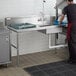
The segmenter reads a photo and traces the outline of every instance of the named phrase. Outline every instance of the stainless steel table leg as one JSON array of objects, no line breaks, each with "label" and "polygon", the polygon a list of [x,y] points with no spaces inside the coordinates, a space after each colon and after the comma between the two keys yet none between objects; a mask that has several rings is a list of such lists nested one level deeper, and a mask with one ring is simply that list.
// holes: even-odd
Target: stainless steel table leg
[{"label": "stainless steel table leg", "polygon": [[11,30],[9,30],[9,44],[10,56],[10,61],[12,61],[11,58],[11,35],[10,37]]},{"label": "stainless steel table leg", "polygon": [[17,66],[19,66],[19,33],[17,33]]}]

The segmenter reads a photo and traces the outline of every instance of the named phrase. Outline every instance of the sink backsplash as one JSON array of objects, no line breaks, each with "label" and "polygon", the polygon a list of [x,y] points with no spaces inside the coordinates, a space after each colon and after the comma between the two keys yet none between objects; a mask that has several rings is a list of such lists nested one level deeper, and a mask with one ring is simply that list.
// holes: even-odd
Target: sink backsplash
[{"label": "sink backsplash", "polygon": [[39,16],[26,17],[15,17],[9,18],[5,18],[5,25],[13,24],[18,23],[31,23],[37,25],[37,27],[41,26],[42,25],[52,25],[53,20],[53,16],[45,15],[44,18]]}]

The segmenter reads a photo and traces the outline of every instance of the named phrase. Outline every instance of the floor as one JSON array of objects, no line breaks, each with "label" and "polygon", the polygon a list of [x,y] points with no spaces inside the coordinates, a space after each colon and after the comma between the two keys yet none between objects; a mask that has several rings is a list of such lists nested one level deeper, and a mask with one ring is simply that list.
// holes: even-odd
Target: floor
[{"label": "floor", "polygon": [[56,49],[43,52],[34,53],[32,54],[28,54],[20,56],[20,64],[18,68],[17,65],[16,57],[13,57],[12,59],[12,63],[7,66],[9,67],[0,66],[0,76],[30,76],[28,73],[23,70],[23,68],[32,66],[44,64],[49,63],[56,62],[64,60],[67,60],[69,56],[67,48],[63,48],[59,49]]}]

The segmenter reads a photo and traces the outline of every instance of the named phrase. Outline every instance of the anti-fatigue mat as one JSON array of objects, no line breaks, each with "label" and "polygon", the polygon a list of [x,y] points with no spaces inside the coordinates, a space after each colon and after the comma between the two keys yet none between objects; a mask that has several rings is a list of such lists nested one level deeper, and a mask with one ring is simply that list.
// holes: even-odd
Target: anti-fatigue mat
[{"label": "anti-fatigue mat", "polygon": [[71,64],[65,61],[61,61],[59,62],[49,63],[47,64],[39,65],[26,68],[22,68],[30,74],[30,76],[76,76],[76,64]]}]

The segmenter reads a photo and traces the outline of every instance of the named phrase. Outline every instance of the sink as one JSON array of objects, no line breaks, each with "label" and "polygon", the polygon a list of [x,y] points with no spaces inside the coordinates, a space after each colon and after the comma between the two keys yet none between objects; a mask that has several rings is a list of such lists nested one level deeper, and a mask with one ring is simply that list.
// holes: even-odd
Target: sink
[{"label": "sink", "polygon": [[40,17],[41,16],[36,16],[32,17],[30,23],[35,24],[37,28],[38,27],[43,27],[52,25],[54,18],[54,16],[46,15],[45,14],[44,18]]}]

